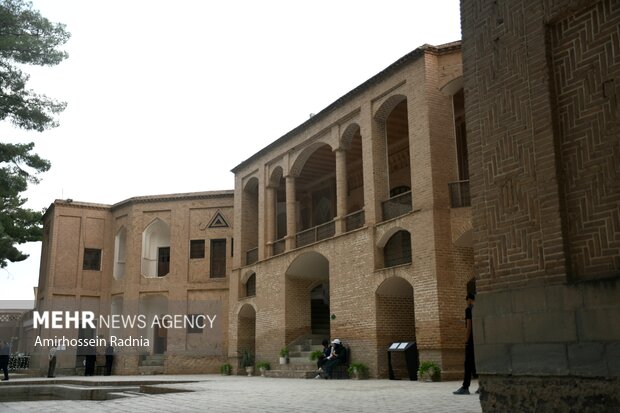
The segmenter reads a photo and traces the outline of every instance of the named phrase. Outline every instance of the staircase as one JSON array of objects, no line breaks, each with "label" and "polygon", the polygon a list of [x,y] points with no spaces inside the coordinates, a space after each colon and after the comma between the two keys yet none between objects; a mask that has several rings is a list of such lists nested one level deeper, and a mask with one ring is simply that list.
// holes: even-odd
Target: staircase
[{"label": "staircase", "polygon": [[288,346],[289,350],[289,363],[284,365],[279,364],[271,367],[273,368],[265,372],[265,377],[286,378],[300,378],[304,379],[313,378],[317,375],[316,361],[310,361],[310,354],[314,351],[323,349],[321,342],[326,336],[322,335],[310,335],[304,336],[297,339]]},{"label": "staircase", "polygon": [[165,355],[161,354],[156,354],[154,355],[146,355],[141,357],[139,363],[139,374],[143,375],[147,375],[164,374],[164,369]]},{"label": "staircase", "polygon": [[323,300],[319,300],[313,299],[311,302],[311,330],[314,335],[321,335],[324,337],[329,337],[330,329],[330,312],[329,305],[324,303]]}]

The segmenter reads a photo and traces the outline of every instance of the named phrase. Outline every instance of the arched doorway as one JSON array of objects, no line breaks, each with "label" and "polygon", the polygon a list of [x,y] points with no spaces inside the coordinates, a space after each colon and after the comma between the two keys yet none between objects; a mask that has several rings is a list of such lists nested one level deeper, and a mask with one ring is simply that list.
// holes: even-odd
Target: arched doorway
[{"label": "arched doorway", "polygon": [[326,281],[313,288],[310,293],[311,299],[311,333],[314,335],[320,335],[325,337],[329,337],[330,331],[330,317],[329,294],[329,284]]},{"label": "arched doorway", "polygon": [[287,343],[304,336],[312,335],[329,336],[330,328],[329,295],[329,261],[322,254],[315,252],[308,252],[300,255],[290,264],[286,272],[286,318],[285,335]]},{"label": "arched doorway", "polygon": [[[415,319],[413,287],[407,280],[399,277],[392,277],[387,279],[377,288],[375,296],[376,305],[377,351],[378,378],[388,378],[387,350],[391,342],[411,342],[416,340],[415,327]],[[408,373],[404,354],[396,354],[392,359],[392,364],[396,377],[407,377]]]},{"label": "arched doorway", "polygon": [[256,311],[252,305],[248,304],[244,304],[239,311],[237,317],[237,352],[239,356],[245,351],[249,351],[254,357],[256,349],[255,347],[256,335]]}]

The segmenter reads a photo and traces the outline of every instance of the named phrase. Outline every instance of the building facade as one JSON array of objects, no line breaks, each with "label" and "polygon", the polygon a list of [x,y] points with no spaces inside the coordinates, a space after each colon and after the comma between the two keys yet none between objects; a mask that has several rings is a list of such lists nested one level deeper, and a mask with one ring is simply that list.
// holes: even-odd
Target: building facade
[{"label": "building facade", "polygon": [[[350,348],[352,361],[367,364],[371,377],[388,378],[387,349],[392,342],[416,342],[419,361],[435,361],[442,369],[443,379],[462,377],[465,294],[475,289],[464,98],[460,42],[437,46],[424,45],[405,56],[233,169],[235,176],[235,191],[136,197],[111,206],[56,200],[45,215],[37,310],[77,309],[112,315],[180,313],[218,313],[217,332],[151,328],[53,331],[57,336],[63,334],[89,338],[122,334],[151,339],[148,348],[118,351],[115,373],[215,373],[224,362],[236,365],[241,353],[247,350],[257,359],[277,364],[281,348],[324,338],[339,338]],[[84,352],[68,349],[59,353],[59,368],[80,369]],[[46,352],[38,351],[38,366],[43,370],[47,362]],[[393,357],[396,371],[404,371],[404,358]]]},{"label": "building facade", "polygon": [[[88,327],[56,329],[39,327],[37,333],[42,339],[58,337],[91,339],[102,338],[109,342],[110,336],[148,340],[148,346],[116,346],[115,374],[214,372],[227,360],[228,290],[229,276],[232,266],[233,191],[222,191],[139,197],[135,197],[111,206],[62,200],[56,200],[45,213],[40,273],[36,309],[40,311],[91,311],[97,315],[110,316],[128,316],[141,314],[150,318],[172,314],[191,315],[218,315],[211,329],[167,328],[163,323],[132,326],[111,324],[93,329]],[[74,372],[82,367],[86,349],[81,346],[58,352],[58,371]],[[42,370],[46,369],[48,347],[35,346],[31,349],[33,366]],[[103,356],[105,348],[98,348],[97,352]]]},{"label": "building facade", "polygon": [[464,312],[467,287],[474,288],[473,258],[468,190],[468,172],[463,101],[460,42],[435,47],[427,45],[418,48],[234,168],[235,178],[235,235],[240,251],[234,256],[230,285],[230,314],[229,355],[249,349],[261,359],[276,362],[280,349],[314,338],[327,337],[342,339],[351,349],[352,360],[368,365],[371,377],[388,377],[387,350],[391,342],[416,341],[420,360],[436,361],[442,368],[444,379],[461,377],[464,352]]},{"label": "building facade", "polygon": [[470,164],[475,266],[479,293],[474,318],[477,364],[482,386],[481,400],[484,412],[522,411],[551,412],[620,412],[620,46],[620,1],[521,0],[498,2],[463,0],[461,4],[467,131]]}]

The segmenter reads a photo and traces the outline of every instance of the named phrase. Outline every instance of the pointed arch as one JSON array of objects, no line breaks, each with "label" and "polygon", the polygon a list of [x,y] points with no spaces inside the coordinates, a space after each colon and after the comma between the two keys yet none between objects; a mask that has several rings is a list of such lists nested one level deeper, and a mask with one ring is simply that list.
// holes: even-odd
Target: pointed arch
[{"label": "pointed arch", "polygon": [[169,224],[159,218],[155,218],[146,228],[143,232],[142,237],[142,260],[141,271],[143,276],[150,277],[161,277],[167,275],[170,269],[170,259],[171,255],[170,246],[170,228]]},{"label": "pointed arch", "polygon": [[127,243],[127,231],[125,226],[121,226],[117,232],[115,236],[114,259],[114,264],[113,275],[114,279],[119,280],[123,280],[125,273],[126,247]]}]

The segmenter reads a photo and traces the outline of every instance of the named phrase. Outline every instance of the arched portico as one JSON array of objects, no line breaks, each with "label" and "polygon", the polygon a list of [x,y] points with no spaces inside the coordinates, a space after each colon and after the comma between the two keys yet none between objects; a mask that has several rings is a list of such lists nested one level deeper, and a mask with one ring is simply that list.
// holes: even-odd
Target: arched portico
[{"label": "arched portico", "polygon": [[286,271],[285,289],[286,293],[285,304],[286,308],[285,331],[285,337],[287,344],[302,336],[315,334],[328,335],[330,322],[329,315],[329,261],[320,253],[311,251],[299,255],[289,266]]}]

